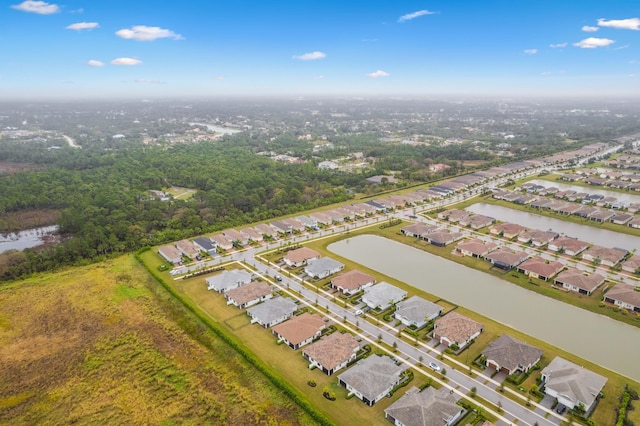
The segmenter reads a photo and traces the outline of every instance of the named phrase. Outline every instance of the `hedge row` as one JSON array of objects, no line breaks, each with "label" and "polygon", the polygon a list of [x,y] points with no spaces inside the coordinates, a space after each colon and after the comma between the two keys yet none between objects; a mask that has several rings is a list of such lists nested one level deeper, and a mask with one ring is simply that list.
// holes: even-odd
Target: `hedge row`
[{"label": "hedge row", "polygon": [[218,337],[232,348],[249,363],[259,371],[273,384],[281,390],[308,414],[312,418],[320,424],[329,426],[334,424],[330,420],[317,410],[282,379],[274,374],[258,359],[247,349],[238,344],[235,340],[222,330],[214,326],[202,315],[195,310],[183,297],[173,290],[170,285],[141,259],[140,254],[150,249],[147,247],[136,252],[135,257],[152,276],[174,297],[180,302],[194,315],[202,322]]}]

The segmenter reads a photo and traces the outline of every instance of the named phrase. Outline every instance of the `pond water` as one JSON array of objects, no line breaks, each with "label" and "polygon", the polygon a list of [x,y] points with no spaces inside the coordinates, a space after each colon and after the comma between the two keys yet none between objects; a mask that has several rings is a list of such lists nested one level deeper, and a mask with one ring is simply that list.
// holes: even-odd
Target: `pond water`
[{"label": "pond water", "polygon": [[27,248],[35,247],[44,243],[44,239],[56,232],[58,228],[56,224],[52,226],[38,228],[12,233],[8,233],[0,234],[0,253],[9,250],[23,250]]},{"label": "pond water", "polygon": [[595,194],[602,195],[606,197],[614,197],[619,201],[630,203],[640,203],[640,196],[627,193],[617,192],[608,190],[598,189],[601,187],[591,186],[581,186],[558,182],[550,182],[550,181],[534,179],[529,182],[537,185],[541,185],[547,188],[552,187],[558,187],[561,191],[572,190],[578,192],[582,192],[590,194]]},{"label": "pond water", "polygon": [[536,214],[485,203],[477,203],[466,208],[465,210],[478,214],[489,216],[501,221],[516,223],[528,227],[546,231],[550,229],[555,232],[571,237],[577,238],[583,241],[612,248],[615,247],[622,248],[630,251],[636,249],[640,253],[640,238],[633,236],[599,228],[596,226],[588,226]]},{"label": "pond water", "polygon": [[395,278],[417,288],[465,307],[525,333],[636,380],[640,380],[640,364],[637,357],[640,352],[640,329],[532,292],[492,276],[395,241],[372,235],[363,235],[330,244],[328,249],[336,254]]}]

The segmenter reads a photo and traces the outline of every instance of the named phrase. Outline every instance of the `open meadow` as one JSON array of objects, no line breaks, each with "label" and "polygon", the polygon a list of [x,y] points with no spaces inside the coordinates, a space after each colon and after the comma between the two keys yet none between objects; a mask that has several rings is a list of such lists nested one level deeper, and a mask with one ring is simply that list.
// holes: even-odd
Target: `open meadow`
[{"label": "open meadow", "polygon": [[0,286],[0,424],[22,425],[43,424],[224,424],[235,425],[258,424],[282,425],[313,424],[313,420],[301,409],[231,348],[216,337],[177,302],[129,255],[90,266],[74,268]]}]

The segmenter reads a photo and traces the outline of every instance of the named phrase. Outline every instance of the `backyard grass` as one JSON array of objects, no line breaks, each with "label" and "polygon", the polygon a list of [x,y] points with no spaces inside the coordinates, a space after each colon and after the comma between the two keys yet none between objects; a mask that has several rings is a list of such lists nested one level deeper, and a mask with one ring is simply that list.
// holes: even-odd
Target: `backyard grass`
[{"label": "backyard grass", "polygon": [[[256,324],[251,325],[249,317],[244,312],[231,305],[227,305],[223,295],[208,290],[204,281],[208,274],[184,280],[171,281],[171,285],[190,302],[207,316],[209,320],[233,336],[264,362],[274,373],[287,381],[296,391],[305,396],[311,404],[337,424],[362,424],[385,425],[384,409],[400,397],[403,392],[399,392],[392,398],[385,398],[373,407],[369,407],[356,398],[346,399],[347,393],[345,389],[337,385],[337,375],[343,371],[328,377],[318,369],[309,370],[307,361],[303,359],[300,350],[295,351],[284,344],[277,344],[276,339],[270,330],[265,329]],[[337,401],[329,401],[322,394],[325,387],[336,393]],[[308,380],[314,380],[318,385],[312,388],[308,384]]]},{"label": "backyard grass", "polygon": [[215,337],[157,284],[131,255],[84,267],[73,268],[3,285],[0,292],[0,424],[24,425],[37,424],[221,424],[240,425],[250,423],[277,424],[314,424],[309,416],[227,345]]}]

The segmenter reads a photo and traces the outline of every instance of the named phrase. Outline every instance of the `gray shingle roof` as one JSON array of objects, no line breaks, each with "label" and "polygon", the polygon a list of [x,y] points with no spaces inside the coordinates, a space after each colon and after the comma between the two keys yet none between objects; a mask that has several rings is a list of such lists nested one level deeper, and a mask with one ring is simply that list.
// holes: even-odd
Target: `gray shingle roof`
[{"label": "gray shingle roof", "polygon": [[508,335],[504,334],[497,339],[493,341],[484,349],[482,353],[487,359],[497,362],[500,367],[506,367],[511,371],[531,365],[540,359],[544,351],[527,344]]},{"label": "gray shingle roof", "polygon": [[407,368],[403,365],[399,366],[389,357],[385,356],[372,355],[361,360],[354,366],[345,372],[339,375],[339,379],[361,393],[367,400],[372,401],[388,388],[397,382],[401,373]]},{"label": "gray shingle roof", "polygon": [[442,312],[442,307],[434,303],[428,301],[418,296],[412,296],[412,297],[404,301],[398,303],[396,307],[396,316],[401,316],[413,322],[419,323],[425,320],[425,318],[435,316]]},{"label": "gray shingle roof", "polygon": [[386,414],[401,422],[404,426],[441,426],[443,425],[463,409],[456,404],[456,398],[446,389],[435,390],[432,386],[421,391],[416,387],[412,387],[404,395],[385,410]]},{"label": "gray shingle roof", "polygon": [[251,317],[255,319],[261,324],[269,324],[273,322],[289,315],[296,311],[298,306],[296,304],[292,299],[283,297],[279,297],[271,299],[248,309],[247,312]]}]

